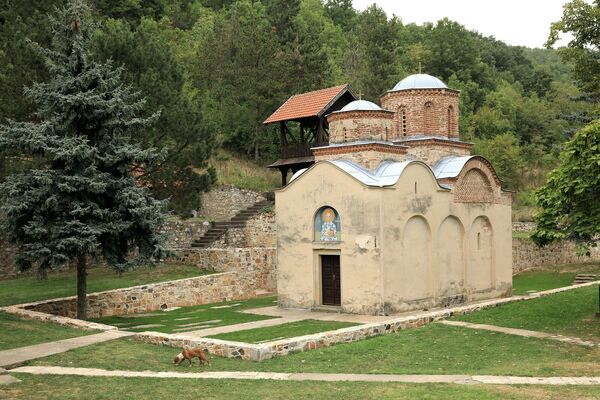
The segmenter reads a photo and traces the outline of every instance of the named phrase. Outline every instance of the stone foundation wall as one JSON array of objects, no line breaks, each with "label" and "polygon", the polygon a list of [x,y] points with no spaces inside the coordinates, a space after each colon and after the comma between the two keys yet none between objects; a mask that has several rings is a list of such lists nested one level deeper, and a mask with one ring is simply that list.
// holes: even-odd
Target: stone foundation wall
[{"label": "stone foundation wall", "polygon": [[592,252],[590,257],[580,257],[576,255],[576,247],[574,242],[564,241],[541,248],[537,247],[531,240],[523,239],[513,238],[512,253],[513,251],[513,274],[516,274],[524,270],[542,266],[596,261],[600,261],[600,247],[591,248]]},{"label": "stone foundation wall", "polygon": [[224,236],[210,245],[211,248],[227,248],[250,247],[276,247],[276,233],[275,214],[273,212],[260,214],[248,220],[243,228],[230,228]]},{"label": "stone foundation wall", "polygon": [[[242,300],[256,297],[256,279],[252,279],[254,274],[247,274],[243,280],[237,272],[225,272],[216,274],[139,286],[89,294],[87,299],[88,303],[88,319],[97,318],[107,316],[128,314],[159,310],[173,307],[192,306],[225,301]],[[72,318],[76,318],[76,296],[21,305],[21,308],[32,311]]]},{"label": "stone foundation wall", "polygon": [[245,209],[260,201],[266,200],[262,194],[253,191],[240,189],[232,186],[218,186],[207,193],[203,194],[202,207],[198,214],[200,216],[213,221],[226,221],[230,219],[240,211]]},{"label": "stone foundation wall", "polygon": [[173,249],[186,248],[190,247],[193,241],[200,238],[210,227],[210,222],[206,221],[200,221],[192,219],[186,220],[174,219],[176,220],[169,220],[160,231],[168,235],[167,247]]},{"label": "stone foundation wall", "polygon": [[219,248],[197,249],[188,249],[179,253],[176,261],[183,264],[194,265],[201,269],[218,271],[219,272],[235,272],[239,274],[240,278],[251,282],[256,289],[271,291],[276,290],[276,251],[275,247],[251,247],[247,248]]}]

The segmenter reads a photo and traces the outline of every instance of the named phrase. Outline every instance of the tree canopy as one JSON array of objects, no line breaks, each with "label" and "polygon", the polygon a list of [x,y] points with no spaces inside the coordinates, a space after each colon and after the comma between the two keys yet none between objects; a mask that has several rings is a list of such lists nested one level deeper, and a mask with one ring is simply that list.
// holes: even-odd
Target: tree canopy
[{"label": "tree canopy", "polygon": [[[565,49],[530,49],[510,45],[469,30],[449,18],[420,25],[403,23],[402,15],[390,16],[374,4],[361,12],[354,9],[350,0],[147,0],[120,2],[90,0],[93,18],[98,22],[91,44],[91,57],[98,62],[110,59],[123,68],[123,79],[149,99],[140,113],[146,117],[159,108],[162,112],[155,125],[136,134],[138,144],[166,147],[168,156],[145,175],[155,196],[169,200],[171,209],[183,214],[200,205],[201,192],[208,189],[216,178],[209,162],[215,148],[223,146],[243,157],[253,158],[264,165],[278,159],[278,135],[275,127],[264,127],[261,123],[292,94],[347,83],[368,100],[378,102],[380,96],[406,75],[421,71],[438,77],[460,92],[460,128],[462,139],[477,142],[514,137],[522,167],[521,175],[500,173],[509,187],[527,190],[539,182],[538,176],[555,166],[563,144],[593,116],[598,99],[593,96],[600,73],[597,69],[597,0],[592,4],[574,0],[565,9],[565,16],[552,27],[551,40],[561,32],[575,32],[575,40]],[[0,118],[29,119],[34,105],[20,94],[23,86],[49,78],[39,55],[30,50],[24,40],[27,35],[40,44],[50,44],[51,32],[44,15],[65,0],[0,0]],[[502,162],[500,154],[492,151],[488,155],[493,163]],[[551,154],[541,162],[533,156]],[[575,84],[570,74],[574,67]],[[558,57],[573,53],[577,56]]]},{"label": "tree canopy", "polygon": [[579,250],[583,253],[589,253],[590,246],[595,246],[600,230],[600,173],[600,119],[579,130],[565,146],[560,158],[560,165],[549,174],[548,182],[537,191],[537,200],[542,209],[536,217],[537,227],[531,238],[539,245],[545,245],[561,239],[572,239],[579,243]]}]

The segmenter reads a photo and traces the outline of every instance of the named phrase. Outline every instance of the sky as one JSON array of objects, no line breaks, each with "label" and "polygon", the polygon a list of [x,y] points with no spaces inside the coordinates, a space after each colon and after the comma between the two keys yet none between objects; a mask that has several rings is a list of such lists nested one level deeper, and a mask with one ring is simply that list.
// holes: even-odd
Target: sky
[{"label": "sky", "polygon": [[[353,0],[354,9],[362,10],[375,3],[386,11],[390,18],[393,14],[400,17],[405,24],[412,23],[435,22],[445,17],[460,23],[470,30],[474,30],[485,36],[492,36],[511,45],[518,45],[530,47],[543,47],[548,36],[551,23],[561,19],[563,6],[568,0],[397,0]],[[566,44],[566,40],[562,40],[558,44]]]}]

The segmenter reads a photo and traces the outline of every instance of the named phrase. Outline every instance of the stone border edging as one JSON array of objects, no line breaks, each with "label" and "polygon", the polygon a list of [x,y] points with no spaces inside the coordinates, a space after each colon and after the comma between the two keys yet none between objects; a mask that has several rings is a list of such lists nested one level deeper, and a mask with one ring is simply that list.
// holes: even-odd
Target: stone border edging
[{"label": "stone border edging", "polygon": [[0,310],[26,319],[46,322],[50,322],[65,326],[88,330],[113,331],[119,330],[114,326],[96,323],[67,317],[59,316],[21,308],[22,305],[16,305],[14,306],[8,306],[0,309]]},{"label": "stone border edging", "polygon": [[396,332],[400,330],[419,327],[455,315],[461,315],[514,302],[533,299],[580,288],[600,284],[600,280],[583,284],[547,290],[532,296],[518,296],[484,301],[473,304],[453,307],[435,311],[425,312],[419,315],[393,318],[382,322],[365,324],[341,329],[257,344],[230,341],[208,338],[199,339],[181,334],[169,334],[154,332],[142,332],[134,335],[134,339],[148,343],[178,348],[191,347],[201,347],[206,348],[208,352],[217,356],[232,358],[240,358],[246,360],[260,361],[291,353],[325,347],[340,343],[347,343]]},{"label": "stone border edging", "polygon": [[[484,301],[473,304],[453,307],[410,316],[391,318],[383,322],[371,323],[324,332],[257,344],[238,342],[209,338],[203,338],[199,339],[181,334],[168,334],[150,331],[137,333],[132,337],[137,340],[148,343],[178,348],[191,347],[204,347],[213,355],[230,358],[240,358],[244,360],[260,361],[296,352],[331,346],[340,343],[349,343],[371,337],[394,333],[404,329],[420,327],[429,323],[450,317],[454,315],[461,315],[518,301],[529,300],[562,292],[600,284],[600,280],[581,284],[547,290],[528,296],[516,296]],[[23,309],[34,302],[1,308],[6,312],[30,319],[53,322],[63,325],[90,330],[118,330],[116,326],[105,325]],[[176,282],[195,278],[186,278],[168,282]],[[115,290],[120,291],[127,290],[132,288],[122,288]],[[133,288],[142,287],[149,285],[140,285]],[[43,303],[60,299],[47,300]]]}]

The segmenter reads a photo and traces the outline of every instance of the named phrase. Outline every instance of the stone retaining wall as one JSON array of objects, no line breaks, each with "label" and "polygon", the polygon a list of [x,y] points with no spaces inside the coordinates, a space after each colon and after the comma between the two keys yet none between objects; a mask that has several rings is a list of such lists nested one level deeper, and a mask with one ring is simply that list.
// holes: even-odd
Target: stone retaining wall
[{"label": "stone retaining wall", "polygon": [[167,247],[172,249],[189,248],[194,241],[202,236],[210,227],[210,222],[206,221],[200,221],[193,219],[186,220],[174,219],[169,221],[161,228],[161,233],[168,235]]},{"label": "stone retaining wall", "polygon": [[530,239],[523,239],[513,238],[512,252],[513,254],[513,274],[516,274],[524,270],[542,266],[563,264],[596,261],[600,261],[600,247],[591,248],[593,254],[589,257],[580,257],[576,255],[576,246],[574,242],[568,241],[563,241],[540,248],[535,245]]},{"label": "stone retaining wall", "polygon": [[176,262],[188,265],[193,265],[205,270],[212,270],[220,272],[235,272],[239,273],[241,277],[252,275],[252,281],[256,288],[273,292],[276,288],[276,249],[273,247],[252,247],[250,248],[227,248],[187,249],[180,252],[175,260]]},{"label": "stone retaining wall", "polygon": [[[256,297],[256,281],[250,273],[242,279],[235,271],[215,274],[113,290],[89,294],[87,299],[88,303],[88,319],[97,318],[107,316],[128,314],[159,310],[173,307],[192,306],[225,301],[242,300]],[[76,318],[76,296],[26,304],[19,307],[32,311],[72,318]]]},{"label": "stone retaining wall", "polygon": [[260,201],[266,200],[262,194],[249,190],[240,189],[235,186],[216,186],[203,196],[202,207],[198,215],[213,221],[226,221],[230,219],[240,211],[245,209]]},{"label": "stone retaining wall", "polygon": [[224,236],[210,245],[211,248],[218,248],[257,247],[276,247],[277,236],[276,231],[275,214],[272,212],[259,214],[249,219],[243,228],[230,228]]}]

